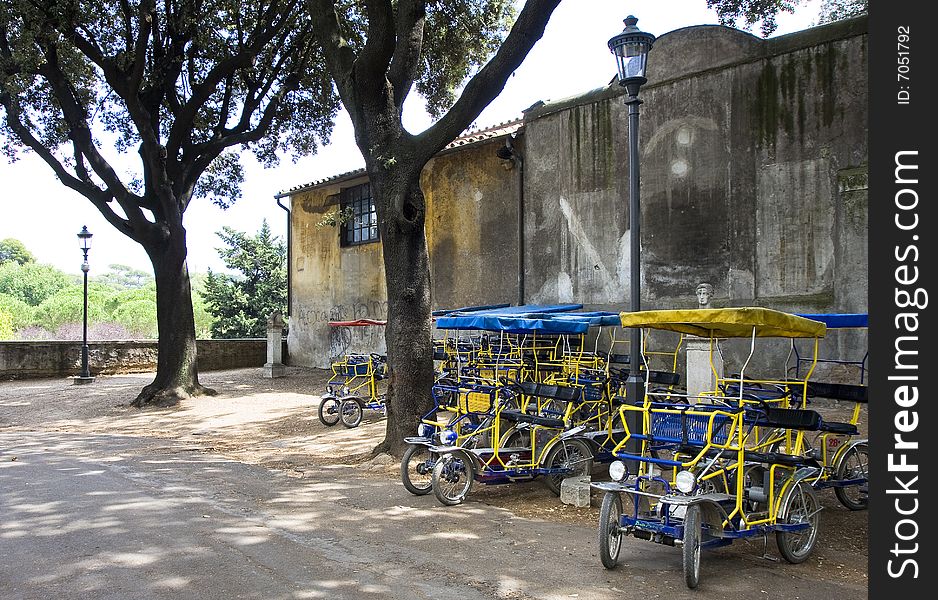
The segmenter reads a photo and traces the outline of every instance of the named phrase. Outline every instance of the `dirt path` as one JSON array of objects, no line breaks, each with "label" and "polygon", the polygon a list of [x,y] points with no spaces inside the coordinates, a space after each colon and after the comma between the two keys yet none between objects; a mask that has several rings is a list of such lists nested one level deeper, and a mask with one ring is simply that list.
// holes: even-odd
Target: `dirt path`
[{"label": "dirt path", "polygon": [[[265,379],[258,368],[200,374],[202,383],[219,391],[219,395],[189,400],[174,408],[134,409],[126,406],[152,378],[152,373],[99,377],[92,385],[76,386],[66,379],[0,382],[0,432],[21,431],[98,434],[167,439],[200,453],[221,455],[243,463],[275,469],[292,478],[320,482],[324,472],[342,472],[344,478],[360,478],[364,486],[387,482],[399,484],[398,463],[386,454],[372,459],[371,450],[385,433],[381,416],[367,414],[363,425],[355,429],[322,426],[316,415],[320,392],[329,374],[325,371],[289,368],[287,378]],[[853,598],[867,586],[867,512],[847,512],[828,491],[820,494],[824,509],[819,547],[804,565],[773,564],[762,558],[763,540],[739,543],[712,555],[739,560],[753,568],[766,566],[802,581],[815,580],[826,585],[845,585]],[[591,540],[595,535],[599,497],[589,509],[564,506],[538,482],[506,486],[474,487],[466,508],[454,509],[454,514],[462,514],[475,503],[507,510],[513,516],[533,523],[545,522],[585,529]],[[432,497],[416,498],[403,494],[417,508],[437,503]],[[674,549],[642,544],[652,552],[675,553]],[[668,578],[679,579],[679,569],[668,568]],[[773,540],[769,540],[769,553],[777,555]],[[600,568],[597,577],[607,576]]]}]

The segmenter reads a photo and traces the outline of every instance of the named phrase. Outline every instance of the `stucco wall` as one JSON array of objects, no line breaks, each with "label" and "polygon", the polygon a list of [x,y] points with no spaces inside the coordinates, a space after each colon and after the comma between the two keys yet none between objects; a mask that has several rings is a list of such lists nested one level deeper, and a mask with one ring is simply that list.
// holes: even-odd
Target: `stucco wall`
[{"label": "stucco wall", "polygon": [[383,327],[330,328],[328,322],[361,319],[385,319],[387,311],[386,289],[380,243],[370,243],[340,248],[339,227],[317,225],[326,214],[339,208],[337,193],[341,187],[349,187],[368,181],[362,177],[334,186],[315,189],[291,198],[293,241],[291,273],[292,301],[288,342],[291,349],[291,364],[326,367],[330,357],[346,352],[385,352]]},{"label": "stucco wall", "polygon": [[[427,205],[426,232],[432,267],[432,297],[434,309],[516,301],[518,269],[518,169],[507,170],[495,153],[502,141],[477,145],[437,156],[425,167],[421,181]],[[293,260],[291,276],[293,289],[289,336],[292,365],[328,367],[331,360],[342,353],[385,352],[384,327],[329,327],[328,322],[366,318],[382,320],[387,316],[386,288],[380,242],[340,248],[338,228],[317,225],[324,215],[337,208],[339,190],[368,180],[364,177],[346,179],[292,196]]]},{"label": "stucco wall", "polygon": [[[715,286],[715,305],[757,304],[788,310],[866,311],[866,165],[867,155],[866,38],[860,20],[766,41],[726,27],[706,26],[683,29],[661,36],[652,51],[648,84],[643,88],[640,124],[643,304],[647,307],[695,306],[694,288],[704,280]],[[619,90],[602,90],[578,103],[539,106],[526,115],[524,135],[529,157],[525,227],[531,250],[525,255],[531,302],[578,301],[593,306],[622,307],[629,294],[628,165],[628,114]],[[696,72],[683,58],[699,57],[703,48],[719,48],[723,65]]]}]

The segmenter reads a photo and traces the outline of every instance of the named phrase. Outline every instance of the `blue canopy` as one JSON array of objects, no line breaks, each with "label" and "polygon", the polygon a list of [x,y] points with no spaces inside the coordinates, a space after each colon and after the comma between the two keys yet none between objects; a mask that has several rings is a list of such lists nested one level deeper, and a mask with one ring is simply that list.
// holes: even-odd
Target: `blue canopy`
[{"label": "blue canopy", "polygon": [[517,334],[583,334],[589,329],[589,323],[584,320],[576,320],[570,319],[564,320],[553,318],[553,315],[541,314],[525,315],[471,314],[469,315],[457,315],[440,317],[437,321],[437,329],[444,329],[494,331]]},{"label": "blue canopy", "polygon": [[868,328],[868,314],[864,313],[828,313],[824,314],[798,314],[798,316],[825,323],[827,327],[832,329],[841,328]]},{"label": "blue canopy", "polygon": [[[540,310],[521,314],[500,313],[501,311],[465,314],[454,314],[442,317],[437,320],[437,329],[450,329],[495,331],[518,334],[540,333],[545,334],[585,334],[590,327],[599,326],[619,325],[619,317],[617,313],[597,311],[589,312],[552,312]],[[579,305],[560,305],[547,308],[555,310],[562,307]],[[522,307],[510,307],[516,309]]]},{"label": "blue canopy", "polygon": [[437,317],[444,316],[456,313],[487,311],[510,307],[510,304],[505,303],[503,304],[499,304],[476,306],[472,306],[455,309],[443,309],[431,312],[432,317]]},{"label": "blue canopy", "polygon": [[621,326],[621,322],[619,313],[603,311],[594,311],[590,312],[574,312],[551,315],[551,318],[557,320],[568,320],[585,321],[591,326]]}]

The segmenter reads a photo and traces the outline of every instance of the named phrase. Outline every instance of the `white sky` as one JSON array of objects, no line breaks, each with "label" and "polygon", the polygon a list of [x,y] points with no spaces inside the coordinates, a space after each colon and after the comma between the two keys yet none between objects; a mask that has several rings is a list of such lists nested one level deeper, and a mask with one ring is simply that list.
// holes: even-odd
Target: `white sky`
[{"label": "white sky", "polygon": [[[716,13],[707,9],[705,0],[634,1],[614,0],[564,0],[553,14],[545,34],[508,82],[502,94],[481,114],[476,124],[486,126],[521,117],[521,111],[539,100],[554,100],[575,95],[603,86],[615,75],[615,63],[606,46],[607,40],[622,30],[622,19],[631,13],[639,18],[639,27],[657,36],[685,26],[717,23]],[[85,198],[63,186],[44,162],[34,155],[26,155],[13,165],[0,157],[0,239],[17,238],[42,262],[50,263],[66,272],[78,274],[82,256],[76,235],[84,224],[94,235],[90,256],[92,275],[117,262],[152,273],[152,267],[141,246],[116,231]],[[225,212],[204,199],[194,199],[183,221],[188,231],[189,265],[190,273],[224,269],[215,249],[221,244],[215,233],[225,225],[253,234],[266,217],[274,233],[285,239],[286,213],[278,207],[273,197],[278,192],[304,183],[365,166],[354,142],[351,124],[344,112],[339,114],[330,145],[295,164],[286,158],[278,168],[266,170],[255,163],[249,152],[241,158],[247,171],[241,199]],[[794,14],[779,15],[777,36],[806,28],[816,23],[820,0],[804,0]],[[416,93],[412,93],[405,108],[405,124],[413,133],[424,129],[430,122]],[[654,49],[648,60],[654,61]]]}]

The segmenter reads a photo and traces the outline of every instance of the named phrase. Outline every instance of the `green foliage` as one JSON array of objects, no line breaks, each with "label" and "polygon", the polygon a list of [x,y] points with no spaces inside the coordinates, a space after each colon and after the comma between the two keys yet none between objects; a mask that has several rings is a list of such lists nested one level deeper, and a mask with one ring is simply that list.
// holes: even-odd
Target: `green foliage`
[{"label": "green foliage", "polygon": [[14,331],[25,328],[33,324],[35,308],[31,306],[19,298],[6,294],[0,293],[0,311],[3,311],[11,317],[11,325]]},{"label": "green foliage", "polygon": [[[277,165],[280,153],[298,157],[315,153],[321,141],[329,137],[339,102],[314,41],[305,2],[206,0],[200,2],[106,1],[89,3],[6,0],[0,4],[0,46],[5,49],[0,65],[0,96],[8,95],[3,104],[12,120],[0,120],[0,137],[10,158],[28,144],[18,129],[18,120],[78,179],[96,152],[80,141],[74,147],[69,133],[85,120],[93,137],[105,132],[118,153],[136,152],[143,141],[147,152],[159,149],[148,145],[149,134],[163,146],[168,169],[181,189],[226,205],[238,198],[243,175],[237,152],[225,152],[234,145],[248,149],[265,165]],[[120,186],[114,180],[94,181],[114,196],[127,189],[145,194],[158,174],[143,165]],[[151,116],[132,118],[127,106],[137,104]],[[75,164],[72,151],[80,150],[86,164]],[[62,110],[73,103],[73,113]]]},{"label": "green foliage", "polygon": [[134,333],[136,337],[154,339],[158,337],[158,331],[156,315],[156,305],[155,296],[144,299],[139,299],[123,303],[113,312],[111,320],[121,325],[128,331]]},{"label": "green foliage", "polygon": [[38,306],[45,300],[68,286],[70,282],[69,276],[50,265],[29,262],[22,264],[12,261],[0,265],[0,294],[6,294],[19,299],[32,306]]},{"label": "green foliage", "polygon": [[14,332],[13,323],[13,316],[2,307],[0,307],[0,340],[8,340],[13,339]]},{"label": "green foliage", "polygon": [[199,273],[191,275],[191,284],[192,298],[196,337],[199,339],[208,339],[212,337],[212,326],[214,319],[212,315],[208,312],[202,293],[205,289],[204,283],[207,276],[206,274]]},{"label": "green foliage", "polygon": [[227,268],[237,272],[235,276],[209,271],[204,280],[204,289],[199,293],[205,302],[205,308],[214,318],[212,338],[262,337],[266,335],[266,321],[273,311],[286,312],[286,289],[285,244],[277,237],[271,235],[266,219],[254,237],[225,226],[217,235],[225,242],[227,247],[217,249]]},{"label": "green foliage", "polygon": [[13,238],[8,238],[0,242],[0,265],[11,261],[21,265],[31,262],[35,262],[35,258],[31,252],[27,250],[24,244],[18,240]]},{"label": "green foliage", "polygon": [[759,24],[763,37],[769,37],[777,28],[777,17],[780,12],[794,13],[795,9],[804,0],[707,0],[707,6],[716,11],[721,24],[733,27],[739,27],[747,30],[751,29],[754,25]]},{"label": "green foliage", "polygon": [[821,3],[820,12],[819,23],[824,24],[857,16],[868,13],[869,4],[868,0],[825,0]]},{"label": "green foliage", "polygon": [[[79,286],[71,286],[45,299],[36,309],[34,315],[34,322],[50,331],[54,331],[63,325],[74,323],[81,323],[83,319],[83,289]],[[88,322],[100,322],[105,319],[108,313],[106,308],[109,295],[106,289],[89,286],[88,299]]]},{"label": "green foliage", "polygon": [[142,288],[155,285],[153,274],[140,270],[134,269],[128,266],[119,264],[113,264],[108,266],[108,271],[102,274],[90,276],[90,281],[101,283],[117,289],[134,288]]},{"label": "green foliage", "polygon": [[316,223],[316,227],[324,227],[328,226],[333,227],[343,225],[351,221],[354,217],[354,209],[349,206],[342,210],[336,209],[325,213],[321,219]]},{"label": "green foliage", "polygon": [[416,86],[417,91],[427,100],[427,111],[435,118],[441,117],[456,100],[455,92],[467,78],[481,67],[498,48],[514,20],[515,14],[514,2],[510,0],[453,0],[446,2],[428,3],[423,43],[425,58],[420,64]]}]

